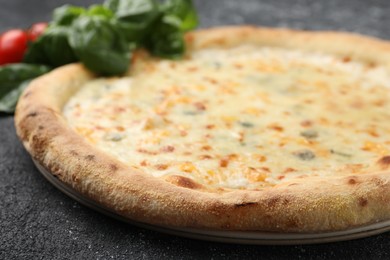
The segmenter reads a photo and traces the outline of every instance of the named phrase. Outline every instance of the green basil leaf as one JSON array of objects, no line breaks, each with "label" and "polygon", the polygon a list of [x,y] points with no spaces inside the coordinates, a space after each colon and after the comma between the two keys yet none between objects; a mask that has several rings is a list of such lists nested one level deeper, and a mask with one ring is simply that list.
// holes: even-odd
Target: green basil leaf
[{"label": "green basil leaf", "polygon": [[116,17],[120,20],[130,22],[138,23],[142,23],[146,24],[151,22],[159,14],[159,10],[158,5],[156,0],[107,0],[104,5],[109,8],[114,12]]},{"label": "green basil leaf", "polygon": [[145,37],[154,21],[161,15],[158,4],[155,0],[109,0],[105,2],[105,6],[110,9],[115,13],[115,18],[112,22],[115,27],[121,32],[129,43],[133,43],[137,45],[142,42]]},{"label": "green basil leaf", "polygon": [[172,58],[174,59],[179,58],[184,54],[185,50],[184,32],[194,28],[198,23],[197,15],[191,0],[169,0],[161,7],[162,15],[153,25],[144,42],[146,48],[154,55],[166,58]]},{"label": "green basil leaf", "polygon": [[24,57],[24,62],[28,63],[37,64],[45,64],[49,65],[53,67],[57,67],[77,61],[77,58],[74,52],[69,43],[68,36],[69,38],[69,28],[62,26],[56,26],[52,27],[49,27],[41,37],[30,45]]},{"label": "green basil leaf", "polygon": [[4,112],[11,113],[13,112],[17,101],[21,93],[25,87],[28,81],[43,74],[48,72],[50,69],[49,67],[41,65],[37,65],[18,63],[20,64],[12,64],[0,67],[0,112]]},{"label": "green basil leaf", "polygon": [[99,74],[108,76],[122,74],[127,71],[132,51],[138,47],[145,47],[154,55],[167,58],[180,58],[185,52],[184,32],[196,27],[198,23],[198,18],[191,0],[168,0],[163,4],[158,0],[106,0],[104,5],[93,5],[87,9],[70,5],[65,5],[54,10],[53,21],[43,35],[30,45],[23,61],[32,64],[45,64],[56,67],[77,61],[81,61],[87,68]]},{"label": "green basil leaf", "polygon": [[153,32],[149,34],[147,39],[144,43],[146,47],[153,55],[165,58],[170,58],[174,59],[179,58],[184,54],[185,48],[184,36],[182,32],[178,28],[178,24],[176,19],[171,19],[172,17],[167,16],[162,19],[160,23],[153,28]]},{"label": "green basil leaf", "polygon": [[10,91],[0,98],[0,112],[11,113],[15,112],[16,105],[21,94],[26,87],[27,87],[31,80],[26,80],[17,85]]},{"label": "green basil leaf", "polygon": [[110,9],[105,7],[101,5],[93,5],[90,7],[89,8],[87,12],[87,15],[92,16],[99,16],[103,17],[107,19],[111,19],[114,15],[114,14]]},{"label": "green basil leaf", "polygon": [[20,63],[15,64],[11,64],[0,67],[0,97],[4,95],[8,90],[3,86],[16,82],[18,83],[27,79],[34,78],[43,74],[49,71],[50,69],[49,67],[42,65],[36,65]]},{"label": "green basil leaf", "polygon": [[119,2],[119,0],[107,0],[103,3],[103,7],[104,6],[109,9],[115,13],[118,8]]},{"label": "green basil leaf", "polygon": [[56,8],[53,13],[53,20],[51,24],[51,25],[68,26],[72,24],[73,20],[74,20],[78,17],[86,13],[86,9],[85,8],[69,5],[63,5],[63,6]]},{"label": "green basil leaf", "polygon": [[132,43],[138,46],[140,42],[142,42],[146,35],[148,31],[148,29],[147,28],[151,25],[144,23],[134,23],[122,21],[117,19],[113,19],[111,22],[112,24],[120,33],[126,40],[128,43]]},{"label": "green basil leaf", "polygon": [[119,75],[125,73],[128,68],[130,60],[130,47],[125,38],[109,21],[98,16],[81,16],[73,22],[69,39],[70,44],[80,61],[89,69],[102,75]]},{"label": "green basil leaf", "polygon": [[175,16],[179,21],[180,19],[180,30],[184,32],[187,31],[191,30],[197,27],[198,25],[198,18],[196,10],[191,0],[168,0],[164,6],[163,10],[166,15]]}]

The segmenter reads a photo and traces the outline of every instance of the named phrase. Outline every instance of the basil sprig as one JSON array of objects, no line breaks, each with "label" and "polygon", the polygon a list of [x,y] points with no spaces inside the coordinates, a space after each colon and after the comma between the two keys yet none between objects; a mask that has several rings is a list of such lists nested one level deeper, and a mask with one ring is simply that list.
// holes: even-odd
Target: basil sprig
[{"label": "basil sprig", "polygon": [[163,2],[159,0],[106,0],[102,5],[93,5],[87,8],[70,5],[65,5],[55,9],[53,13],[53,19],[43,34],[34,42],[30,44],[21,64],[14,64],[0,67],[0,112],[12,113],[21,92],[30,80],[47,72],[51,69],[70,63],[78,61],[84,64],[87,68],[96,73],[103,76],[122,75],[127,71],[133,51],[137,48],[145,48],[153,55],[165,58],[178,59],[185,53],[184,33],[195,28],[198,24],[197,14],[191,0],[167,0]]},{"label": "basil sprig", "polygon": [[13,64],[0,67],[0,112],[13,113],[17,102],[19,97],[21,93],[30,81],[30,80],[43,74],[48,72],[51,69],[48,67],[43,65],[39,65],[27,64],[20,63],[18,64]]},{"label": "basil sprig", "polygon": [[198,23],[197,15],[191,0],[168,0],[164,2],[156,0],[107,0],[101,5],[93,5],[87,9],[70,5],[65,5],[54,10],[53,20],[47,30],[40,39],[31,45],[25,57],[24,62],[34,64],[39,63],[55,67],[75,61],[80,61],[89,69],[103,76],[121,75],[127,71],[132,51],[138,47],[143,47],[156,56],[167,58],[180,58],[185,51],[184,33],[196,27]]}]

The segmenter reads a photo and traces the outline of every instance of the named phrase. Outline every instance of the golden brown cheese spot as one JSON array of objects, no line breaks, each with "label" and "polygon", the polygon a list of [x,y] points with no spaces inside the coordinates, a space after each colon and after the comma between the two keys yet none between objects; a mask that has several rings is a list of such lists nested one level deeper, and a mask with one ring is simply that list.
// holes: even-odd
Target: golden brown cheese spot
[{"label": "golden brown cheese spot", "polygon": [[347,56],[346,56],[342,58],[342,61],[346,63],[350,62],[351,61],[351,57]]},{"label": "golden brown cheese spot", "polygon": [[162,152],[168,152],[166,153],[174,152],[175,148],[174,146],[168,145],[167,146],[163,146],[161,149]]},{"label": "golden brown cheese spot", "polygon": [[314,124],[313,123],[311,120],[303,120],[305,121],[301,121],[300,124],[301,126],[306,127],[310,127]]},{"label": "golden brown cheese spot", "polygon": [[229,159],[227,158],[224,158],[220,159],[220,161],[219,166],[225,168],[223,167],[227,167],[229,163]]},{"label": "golden brown cheese spot", "polygon": [[156,164],[155,167],[156,169],[162,171],[162,170],[166,170],[169,166],[166,164]]},{"label": "golden brown cheese spot", "polygon": [[390,73],[388,68],[379,64],[374,67],[349,57],[338,57],[323,53],[246,45],[232,48],[212,48],[193,52],[182,61],[152,60],[141,60],[147,56],[138,53],[129,76],[118,79],[99,79],[85,85],[64,107],[64,114],[70,125],[91,144],[126,163],[158,178],[181,176],[213,189],[247,189],[256,190],[285,183],[290,184],[295,180],[316,177],[330,178],[336,175],[345,178],[345,183],[356,184],[347,176],[368,173],[378,169],[388,169],[388,157],[390,152]]}]

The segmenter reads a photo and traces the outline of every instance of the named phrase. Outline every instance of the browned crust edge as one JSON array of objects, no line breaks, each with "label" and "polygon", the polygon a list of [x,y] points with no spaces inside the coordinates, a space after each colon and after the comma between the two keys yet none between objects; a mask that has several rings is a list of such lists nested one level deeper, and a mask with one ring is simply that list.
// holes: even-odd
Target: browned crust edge
[{"label": "browned crust edge", "polygon": [[[390,215],[390,172],[386,171],[356,176],[326,178],[312,178],[279,185],[260,191],[234,191],[218,194],[190,188],[180,187],[131,168],[91,146],[84,139],[69,128],[61,113],[63,106],[69,97],[84,83],[95,77],[79,64],[71,64],[58,69],[33,81],[20,98],[15,116],[15,123],[18,135],[31,156],[63,182],[73,187],[76,191],[127,218],[151,224],[169,226],[204,228],[226,230],[244,230],[290,232],[320,232],[341,230],[389,219]],[[372,38],[350,34],[331,32],[309,32],[248,27],[225,27],[194,32],[187,35],[189,50],[214,46],[218,48],[246,43],[323,51],[363,61],[373,65],[380,64],[390,69],[390,43]]]}]

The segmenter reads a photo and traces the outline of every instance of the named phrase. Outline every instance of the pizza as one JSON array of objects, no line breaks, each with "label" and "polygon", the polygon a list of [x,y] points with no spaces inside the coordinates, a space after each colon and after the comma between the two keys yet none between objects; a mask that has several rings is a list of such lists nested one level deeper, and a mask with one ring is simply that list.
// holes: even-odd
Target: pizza
[{"label": "pizza", "polygon": [[94,75],[79,64],[73,64],[62,67],[32,82],[19,101],[15,118],[17,132],[26,149],[36,161],[61,181],[82,195],[126,218],[158,226],[187,227],[202,229],[286,232],[324,232],[348,229],[390,219],[390,43],[374,38],[339,32],[311,32],[251,27],[223,27],[196,31],[186,35],[187,49],[185,57],[180,60],[158,59],[141,50],[133,58],[128,73],[122,77],[103,78]]}]

